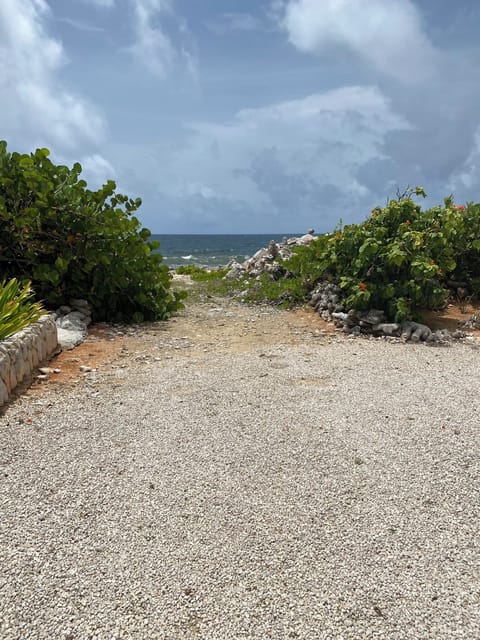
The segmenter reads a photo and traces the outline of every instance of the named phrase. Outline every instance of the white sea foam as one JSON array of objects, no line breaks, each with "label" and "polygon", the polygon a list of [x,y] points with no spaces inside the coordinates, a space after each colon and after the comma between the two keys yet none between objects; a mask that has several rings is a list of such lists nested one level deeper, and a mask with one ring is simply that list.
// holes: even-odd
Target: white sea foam
[{"label": "white sea foam", "polygon": [[185,260],[189,260],[192,259],[193,255],[188,255],[186,256],[181,256],[181,258]]}]

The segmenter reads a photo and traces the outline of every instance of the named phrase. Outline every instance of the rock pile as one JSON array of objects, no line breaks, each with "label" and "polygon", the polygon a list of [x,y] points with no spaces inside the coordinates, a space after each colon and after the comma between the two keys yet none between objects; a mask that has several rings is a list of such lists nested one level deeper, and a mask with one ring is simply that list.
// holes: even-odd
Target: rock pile
[{"label": "rock pile", "polygon": [[324,320],[334,322],[335,325],[346,333],[357,336],[363,334],[393,338],[401,338],[402,340],[416,342],[422,341],[436,343],[447,342],[452,339],[464,338],[466,334],[460,330],[452,333],[445,329],[433,332],[428,326],[417,322],[407,321],[400,323],[388,322],[384,311],[375,309],[360,311],[353,309],[347,310],[343,302],[341,289],[333,283],[323,282],[316,286],[311,295],[310,303]]},{"label": "rock pile", "polygon": [[476,329],[480,329],[480,316],[474,315],[473,314],[470,318],[461,323],[462,328]]},{"label": "rock pile", "polygon": [[267,247],[261,249],[243,263],[239,263],[233,260],[226,266],[230,269],[224,278],[228,280],[233,280],[241,278],[245,276],[253,278],[257,278],[265,273],[269,273],[274,279],[278,279],[284,276],[286,272],[284,268],[280,263],[276,262],[277,258],[284,260],[291,256],[294,247],[308,244],[316,239],[313,229],[309,229],[307,233],[300,237],[285,238],[282,242],[278,244],[272,240]]},{"label": "rock pile", "polygon": [[87,334],[88,325],[91,323],[91,308],[87,300],[73,299],[70,304],[61,306],[56,312],[56,322],[59,345],[64,349],[71,349],[83,342]]},{"label": "rock pile", "polygon": [[342,302],[342,291],[335,283],[323,282],[318,285],[311,294],[310,304],[319,314],[325,321],[332,321],[333,318],[332,313],[343,313],[345,308]]}]

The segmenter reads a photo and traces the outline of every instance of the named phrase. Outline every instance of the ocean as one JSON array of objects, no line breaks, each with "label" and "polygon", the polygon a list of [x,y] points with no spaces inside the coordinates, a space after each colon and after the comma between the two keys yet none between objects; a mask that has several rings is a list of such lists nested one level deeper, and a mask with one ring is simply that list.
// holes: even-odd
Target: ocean
[{"label": "ocean", "polygon": [[300,233],[293,233],[291,234],[257,234],[221,235],[194,235],[152,234],[151,239],[160,241],[159,251],[164,259],[164,263],[173,268],[180,266],[193,265],[204,267],[217,267],[226,265],[230,260],[234,259],[239,262],[243,262],[261,248],[268,246],[270,239],[280,243],[284,238],[304,235]]}]

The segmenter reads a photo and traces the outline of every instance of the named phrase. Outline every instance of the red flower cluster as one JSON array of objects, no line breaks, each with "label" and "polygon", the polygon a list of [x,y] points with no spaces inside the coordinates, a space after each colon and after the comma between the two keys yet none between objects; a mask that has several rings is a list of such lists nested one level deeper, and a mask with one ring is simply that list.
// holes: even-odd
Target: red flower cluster
[{"label": "red flower cluster", "polygon": [[465,210],[465,206],[461,205],[455,207],[457,208],[455,209],[460,210]]},{"label": "red flower cluster", "polygon": [[365,282],[361,282],[359,285],[359,289],[362,291],[366,291],[367,290],[367,286]]},{"label": "red flower cluster", "polygon": [[411,225],[411,221],[410,220],[406,220],[405,223],[405,225]]}]

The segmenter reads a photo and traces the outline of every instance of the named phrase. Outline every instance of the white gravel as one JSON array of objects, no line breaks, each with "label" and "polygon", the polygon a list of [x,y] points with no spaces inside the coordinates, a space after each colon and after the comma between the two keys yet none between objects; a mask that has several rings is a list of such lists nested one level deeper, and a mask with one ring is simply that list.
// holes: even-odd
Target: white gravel
[{"label": "white gravel", "polygon": [[143,362],[130,359],[128,368],[99,372],[88,382],[69,390],[18,399],[0,419],[0,636],[2,640],[162,639],[330,639],[447,640],[480,638],[480,447],[480,351],[472,344],[439,348],[363,339],[309,338],[305,335],[286,345],[269,343],[264,350],[256,343],[240,352],[218,347],[179,349],[174,358]]}]

